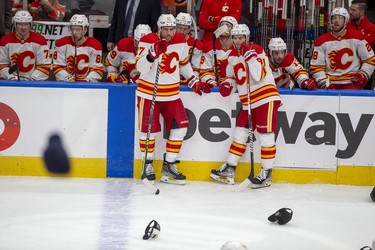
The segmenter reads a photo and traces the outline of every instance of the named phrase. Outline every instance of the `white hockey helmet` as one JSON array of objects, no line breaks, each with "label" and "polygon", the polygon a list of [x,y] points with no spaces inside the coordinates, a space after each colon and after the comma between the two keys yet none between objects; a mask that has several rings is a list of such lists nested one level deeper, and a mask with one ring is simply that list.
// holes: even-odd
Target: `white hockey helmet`
[{"label": "white hockey helmet", "polygon": [[12,20],[14,24],[17,23],[31,23],[33,18],[32,17],[30,13],[27,11],[21,10],[16,12]]},{"label": "white hockey helmet", "polygon": [[287,50],[287,46],[283,39],[279,37],[276,37],[271,39],[268,45],[269,52],[272,53],[272,51],[280,51]]},{"label": "white hockey helmet", "polygon": [[191,26],[192,22],[192,18],[190,14],[181,12],[176,16],[176,24],[183,25]]},{"label": "white hockey helmet", "polygon": [[250,31],[247,25],[245,24],[236,24],[238,25],[234,25],[233,29],[231,30],[231,34],[232,36],[237,35],[243,35],[248,36],[250,35]]},{"label": "white hockey helmet", "polygon": [[219,23],[219,27],[222,22],[227,22],[233,25],[231,26],[233,27],[239,23],[237,21],[234,17],[230,16],[226,16],[222,17]]},{"label": "white hockey helmet", "polygon": [[87,27],[89,26],[89,24],[88,20],[86,16],[81,14],[76,14],[72,16],[70,20],[70,26],[74,26],[74,25],[78,26]]},{"label": "white hockey helmet", "polygon": [[167,26],[174,27],[176,26],[176,21],[175,17],[171,14],[161,14],[158,19],[157,23],[158,27],[159,28]]},{"label": "white hockey helmet", "polygon": [[220,249],[221,250],[247,250],[247,247],[243,244],[239,242],[233,241],[229,241],[225,243]]},{"label": "white hockey helmet", "polygon": [[330,15],[330,20],[332,20],[332,17],[335,15],[343,16],[345,19],[344,27],[346,27],[347,24],[350,19],[350,16],[348,12],[345,8],[341,7],[335,7],[337,8],[333,9]]},{"label": "white hockey helmet", "polygon": [[139,41],[143,36],[148,34],[152,32],[150,26],[146,24],[139,24],[134,31],[134,39],[137,41]]}]

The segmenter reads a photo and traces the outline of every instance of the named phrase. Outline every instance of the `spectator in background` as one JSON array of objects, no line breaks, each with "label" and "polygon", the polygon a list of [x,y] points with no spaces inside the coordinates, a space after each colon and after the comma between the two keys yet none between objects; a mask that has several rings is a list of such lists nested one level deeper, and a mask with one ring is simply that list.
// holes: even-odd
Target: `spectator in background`
[{"label": "spectator in background", "polygon": [[310,71],[317,83],[319,88],[350,89],[363,89],[373,72],[375,67],[375,57],[373,51],[360,32],[350,29],[345,29],[350,18],[347,9],[340,7],[336,7],[330,14],[331,32],[323,34],[316,39],[314,46],[313,55],[310,64]]},{"label": "spectator in background", "polygon": [[213,32],[216,30],[222,17],[227,16],[231,16],[235,18],[238,22],[240,21],[242,8],[241,0],[230,0],[232,1],[224,0],[203,0],[203,4],[202,4],[199,16],[198,24],[200,28],[204,30],[204,34],[202,39],[203,43],[211,40]]},{"label": "spectator in background", "polygon": [[107,78],[107,82],[127,83],[134,82],[139,78],[139,72],[135,68],[135,62],[136,56],[138,49],[139,40],[145,35],[151,33],[151,29],[148,25],[144,24],[139,24],[136,28],[134,32],[134,37],[127,37],[120,40],[112,51],[108,55],[104,62],[108,73]]},{"label": "spectator in background", "polygon": [[[364,36],[365,40],[369,43],[373,50],[375,49],[375,24],[369,21],[367,15],[366,17],[366,12],[368,8],[367,1],[365,0],[353,0],[349,9],[350,20],[347,26],[348,29],[352,29],[360,31]],[[371,78],[363,89],[374,89],[375,85],[375,75],[373,74]]]},{"label": "spectator in background", "polygon": [[[11,80],[36,80],[40,81],[48,79],[51,60],[49,56],[49,51],[46,39],[40,34],[31,31],[32,15],[27,11],[22,11],[17,12],[13,18],[13,23],[15,28],[15,32],[10,33],[4,36],[0,41],[0,78]],[[9,74],[9,69],[13,66],[17,69],[13,73]]]},{"label": "spectator in background", "polygon": [[66,10],[66,6],[59,3],[58,0],[33,0],[29,5],[30,12],[32,13],[33,17],[34,20],[55,21],[62,21],[65,15]]},{"label": "spectator in background", "polygon": [[63,20],[65,21],[69,21],[73,15],[78,14],[84,14],[88,19],[90,15],[106,15],[106,13],[100,10],[93,10],[92,7],[95,3],[95,1],[93,0],[77,0],[78,8],[80,9],[72,9],[67,12]]},{"label": "spectator in background", "polygon": [[0,6],[2,6],[2,8],[0,10],[0,38],[7,34],[11,32],[12,18],[13,14],[12,13],[12,7],[11,0],[0,0]]},{"label": "spectator in background", "polygon": [[139,24],[146,24],[150,26],[152,31],[155,32],[157,31],[157,21],[161,13],[161,5],[160,0],[116,0],[113,15],[111,21],[111,25],[108,31],[107,48],[110,52],[118,42],[124,37],[132,37],[134,28]]},{"label": "spectator in background", "polygon": [[187,0],[161,0],[162,6],[162,13],[167,14],[171,14],[175,16],[181,12],[187,12]]},{"label": "spectator in background", "polygon": [[369,43],[373,50],[375,47],[375,24],[371,23],[366,15],[366,11],[368,8],[367,1],[365,0],[353,0],[349,9],[350,21],[348,22],[347,29],[352,29],[360,31],[364,36],[365,40]]}]

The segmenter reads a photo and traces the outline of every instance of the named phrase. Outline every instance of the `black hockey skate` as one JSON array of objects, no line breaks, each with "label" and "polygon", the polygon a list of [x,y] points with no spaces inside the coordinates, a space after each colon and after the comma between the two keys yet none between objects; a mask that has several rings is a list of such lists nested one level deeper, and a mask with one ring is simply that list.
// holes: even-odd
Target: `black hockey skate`
[{"label": "black hockey skate", "polygon": [[253,185],[252,186],[253,189],[261,188],[270,186],[271,185],[272,175],[272,169],[270,169],[266,170],[262,168],[260,172],[252,181]]},{"label": "black hockey skate", "polygon": [[167,162],[165,159],[165,153],[164,155],[164,159],[162,171],[162,176],[160,180],[162,182],[173,184],[183,185],[186,184],[186,176],[181,173],[177,170],[177,168],[176,164],[180,162],[180,161],[171,162]]},{"label": "black hockey skate", "polygon": [[227,163],[224,163],[219,169],[215,169],[211,170],[210,178],[216,181],[227,184],[232,185],[234,185],[235,171],[236,166],[233,166]]},{"label": "black hockey skate", "polygon": [[151,160],[146,160],[144,170],[142,174],[141,179],[147,178],[150,181],[154,184],[155,179],[155,175],[152,163],[154,162]]}]

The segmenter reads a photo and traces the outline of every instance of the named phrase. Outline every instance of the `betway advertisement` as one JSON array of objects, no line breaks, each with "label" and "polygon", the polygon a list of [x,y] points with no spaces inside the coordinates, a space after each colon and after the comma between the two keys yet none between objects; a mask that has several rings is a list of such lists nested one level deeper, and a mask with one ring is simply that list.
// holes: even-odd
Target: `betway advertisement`
[{"label": "betway advertisement", "polygon": [[[283,103],[278,113],[278,128],[276,132],[277,152],[275,167],[280,168],[336,169],[337,165],[370,166],[375,164],[375,158],[371,150],[375,137],[375,124],[374,120],[375,108],[375,97],[357,96],[325,95],[318,95],[316,91],[313,95],[306,95],[305,91],[303,95],[281,95]],[[208,161],[221,162],[226,161],[228,150],[233,138],[236,118],[241,106],[237,94],[224,98],[217,92],[202,96],[197,95],[191,92],[182,92],[182,98],[189,117],[190,125],[188,132],[182,147],[179,159],[183,161]],[[162,159],[165,151],[165,139],[169,134],[163,130],[156,139],[155,159]],[[255,130],[254,152],[255,162],[260,162],[260,146]],[[136,159],[142,159],[138,144],[138,136],[136,135],[134,144]],[[247,150],[240,162],[248,162],[251,154]]]}]

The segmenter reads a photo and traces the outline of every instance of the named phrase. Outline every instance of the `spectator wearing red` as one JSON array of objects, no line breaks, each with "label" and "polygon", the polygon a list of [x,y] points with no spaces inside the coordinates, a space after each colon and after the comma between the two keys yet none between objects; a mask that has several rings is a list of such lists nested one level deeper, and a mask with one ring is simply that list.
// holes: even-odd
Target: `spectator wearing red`
[{"label": "spectator wearing red", "polygon": [[353,0],[349,9],[350,21],[348,22],[347,29],[354,29],[359,31],[363,34],[365,39],[374,50],[375,46],[375,24],[371,23],[368,19],[366,15],[366,11],[368,8],[367,1],[365,0]]},{"label": "spectator wearing red", "polygon": [[227,16],[231,16],[235,18],[239,22],[241,17],[242,5],[241,0],[203,0],[198,22],[199,27],[204,30],[204,34],[202,39],[203,43],[211,40],[213,32],[218,28],[218,25],[222,17]]}]

